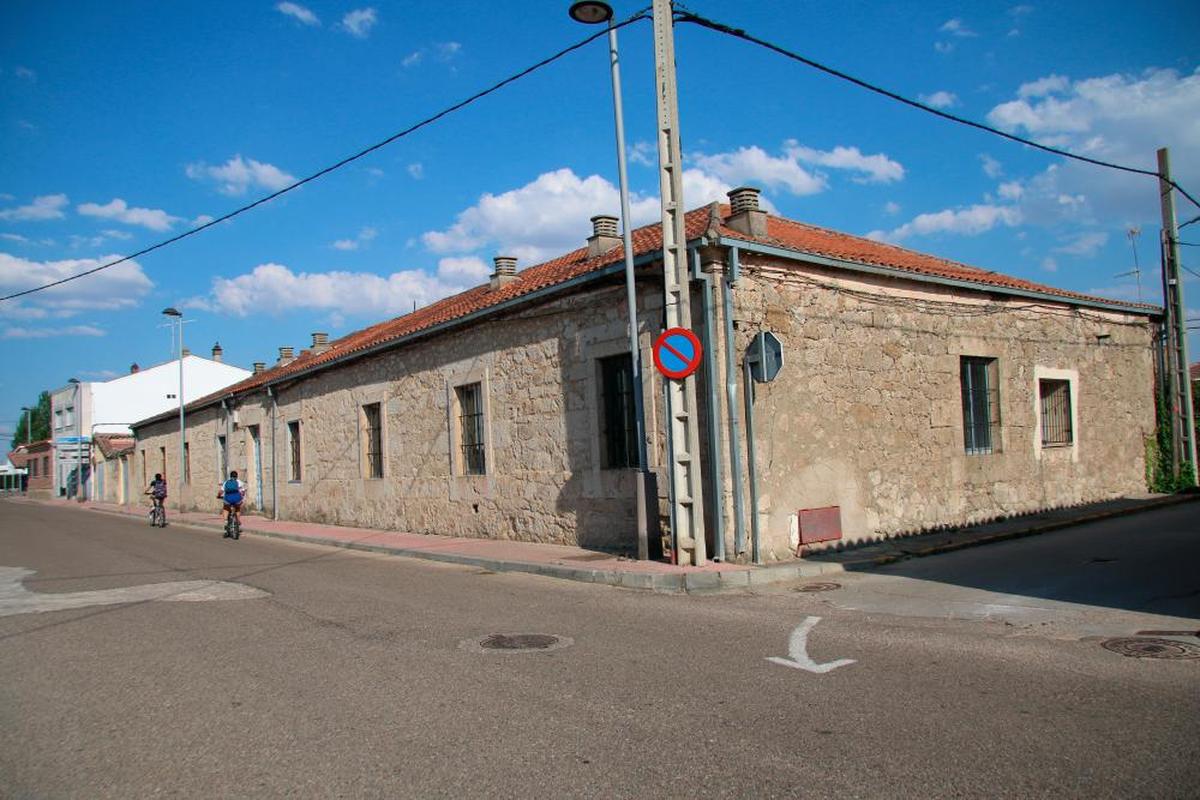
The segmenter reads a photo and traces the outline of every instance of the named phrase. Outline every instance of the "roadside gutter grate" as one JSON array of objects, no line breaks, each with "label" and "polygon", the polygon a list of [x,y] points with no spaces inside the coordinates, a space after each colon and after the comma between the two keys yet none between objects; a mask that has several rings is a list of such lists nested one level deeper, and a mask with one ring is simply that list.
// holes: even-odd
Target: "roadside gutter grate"
[{"label": "roadside gutter grate", "polygon": [[1200,659],[1200,645],[1157,638],[1130,638],[1108,639],[1101,644],[1105,649],[1126,656],[1136,658],[1174,659]]},{"label": "roadside gutter grate", "polygon": [[570,637],[549,634],[533,633],[493,633],[477,639],[462,640],[459,645],[464,650],[480,652],[544,652],[567,647],[574,643]]},{"label": "roadside gutter grate", "polygon": [[830,591],[842,588],[840,583],[832,582],[816,582],[793,588],[795,591],[809,593]]}]

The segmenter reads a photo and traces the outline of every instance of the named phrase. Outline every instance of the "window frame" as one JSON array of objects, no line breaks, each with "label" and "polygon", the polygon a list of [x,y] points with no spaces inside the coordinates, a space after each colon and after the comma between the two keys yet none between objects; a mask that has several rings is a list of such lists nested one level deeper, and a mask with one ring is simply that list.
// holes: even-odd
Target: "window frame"
[{"label": "window frame", "polygon": [[302,451],[303,437],[301,419],[287,421],[287,426],[289,450],[289,483],[300,483],[303,479],[303,464]]},{"label": "window frame", "polygon": [[[969,456],[988,455],[1001,452],[1001,424],[999,386],[999,361],[996,357],[960,355],[960,386],[964,453]],[[983,385],[979,387],[980,377]]]},{"label": "window frame", "polygon": [[[385,458],[383,420],[383,402],[364,403],[360,407],[360,429],[362,477],[367,480],[379,480],[385,477]],[[374,423],[372,426],[372,414],[374,414]]]},{"label": "window frame", "polygon": [[[636,414],[633,379],[633,363],[631,354],[627,351],[596,358],[598,398],[598,417],[601,469],[607,470],[638,468]],[[619,417],[619,424],[613,424],[613,417]]]},{"label": "window frame", "polygon": [[1065,448],[1075,446],[1075,430],[1073,416],[1074,406],[1072,394],[1072,382],[1065,378],[1038,376],[1037,381],[1037,395],[1040,413],[1039,418],[1040,444],[1042,449]]},{"label": "window frame", "polygon": [[[454,421],[457,433],[455,451],[456,473],[464,477],[482,477],[488,475],[487,440],[487,415],[483,380],[478,380],[453,386],[455,400]],[[473,403],[468,403],[468,399],[473,399]]]}]

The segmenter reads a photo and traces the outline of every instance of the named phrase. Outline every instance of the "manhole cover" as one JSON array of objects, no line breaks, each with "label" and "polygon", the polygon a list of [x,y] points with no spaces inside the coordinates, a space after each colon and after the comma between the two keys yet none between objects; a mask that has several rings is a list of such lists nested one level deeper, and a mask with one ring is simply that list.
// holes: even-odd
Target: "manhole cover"
[{"label": "manhole cover", "polygon": [[511,634],[495,633],[476,639],[461,641],[460,645],[463,649],[479,651],[504,652],[542,652],[562,648],[573,644],[573,640],[569,637],[548,634],[532,633],[519,633]]},{"label": "manhole cover", "polygon": [[1179,659],[1200,659],[1200,646],[1195,644],[1155,638],[1120,638],[1103,641],[1102,646],[1108,650],[1126,656],[1138,658]]},{"label": "manhole cover", "polygon": [[810,593],[815,592],[821,592],[835,590],[841,588],[841,584],[834,582],[817,582],[804,585],[805,586],[795,587],[794,591]]}]

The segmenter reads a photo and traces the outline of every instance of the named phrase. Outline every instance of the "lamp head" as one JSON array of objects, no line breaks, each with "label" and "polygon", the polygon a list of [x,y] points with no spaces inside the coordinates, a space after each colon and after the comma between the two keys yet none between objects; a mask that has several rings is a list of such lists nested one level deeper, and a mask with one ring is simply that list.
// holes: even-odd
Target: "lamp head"
[{"label": "lamp head", "polygon": [[161,313],[164,315],[172,317],[181,317],[182,313],[173,307],[166,307]]},{"label": "lamp head", "polygon": [[613,9],[607,3],[596,0],[580,0],[572,5],[568,12],[572,19],[585,24],[597,24],[610,21],[613,16]]}]

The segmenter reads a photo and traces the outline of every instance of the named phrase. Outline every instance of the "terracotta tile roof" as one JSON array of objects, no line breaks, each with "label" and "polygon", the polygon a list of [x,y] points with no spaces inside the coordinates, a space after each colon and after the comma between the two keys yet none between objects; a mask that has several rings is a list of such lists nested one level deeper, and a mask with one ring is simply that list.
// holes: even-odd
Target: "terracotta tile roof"
[{"label": "terracotta tile roof", "polygon": [[[433,303],[414,312],[367,327],[330,342],[328,349],[318,354],[304,349],[296,360],[266,370],[188,404],[188,408],[202,408],[228,396],[245,393],[377,347],[525,296],[622,262],[622,248],[618,246],[591,259],[584,247],[518,272],[519,279],[492,291],[487,283]],[[685,216],[686,239],[691,241],[709,232],[726,238],[769,245],[788,250],[868,265],[880,266],[924,276],[957,279],[985,287],[1038,292],[1065,299],[1143,308],[1147,314],[1159,310],[1151,305],[1122,303],[1053,288],[895,246],[774,216],[768,216],[768,236],[753,238],[722,223],[730,211],[728,205],[713,204],[690,211]],[[633,231],[634,256],[650,255],[661,248],[661,226],[655,223]]]},{"label": "terracotta tile roof", "polygon": [[96,434],[92,439],[107,460],[133,450],[135,446],[135,439],[127,434]]}]

